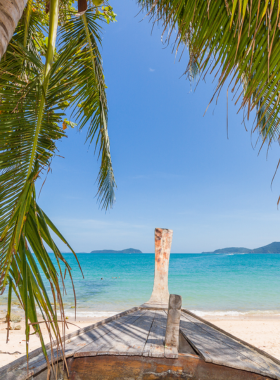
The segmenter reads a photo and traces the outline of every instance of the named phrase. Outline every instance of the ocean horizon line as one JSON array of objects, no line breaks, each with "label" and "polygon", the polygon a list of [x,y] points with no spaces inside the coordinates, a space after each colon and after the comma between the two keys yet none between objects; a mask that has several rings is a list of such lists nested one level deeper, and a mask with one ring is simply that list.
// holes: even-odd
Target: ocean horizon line
[{"label": "ocean horizon line", "polygon": [[[220,253],[214,252],[171,252],[170,254],[182,255],[186,254],[191,255],[257,255],[280,254],[280,252],[259,253],[243,252],[245,253],[237,252],[232,253],[224,252],[218,252]],[[156,253],[152,252],[132,253],[128,253],[108,252],[104,253],[90,252],[75,252],[75,254],[99,255],[153,255]],[[62,254],[69,254],[73,255],[73,253],[71,252],[62,252]],[[54,252],[49,252],[47,253],[51,254]]]}]

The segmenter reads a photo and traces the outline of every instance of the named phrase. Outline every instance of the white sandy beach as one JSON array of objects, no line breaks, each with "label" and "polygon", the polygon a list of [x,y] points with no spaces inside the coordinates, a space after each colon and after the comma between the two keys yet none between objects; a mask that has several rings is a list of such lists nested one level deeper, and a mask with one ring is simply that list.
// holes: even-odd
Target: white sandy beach
[{"label": "white sandy beach", "polygon": [[[270,315],[256,315],[248,317],[243,316],[237,317],[228,316],[220,317],[207,316],[203,317],[219,327],[241,339],[267,352],[280,360],[280,346],[279,342],[280,330],[280,316]],[[24,355],[25,355],[25,345],[24,324],[23,320],[19,323],[15,323],[15,325],[21,325],[21,330],[11,330],[9,342],[6,344],[6,323],[0,321],[0,367],[1,367]],[[104,318],[78,318],[76,322],[71,318],[69,321],[76,324],[81,328],[97,322]],[[31,351],[41,346],[38,337],[34,335],[31,336],[29,346]],[[75,331],[77,327],[69,324],[69,328],[67,333]],[[43,328],[45,338],[48,343],[48,336],[46,328]],[[4,317],[3,313],[0,317]]]}]

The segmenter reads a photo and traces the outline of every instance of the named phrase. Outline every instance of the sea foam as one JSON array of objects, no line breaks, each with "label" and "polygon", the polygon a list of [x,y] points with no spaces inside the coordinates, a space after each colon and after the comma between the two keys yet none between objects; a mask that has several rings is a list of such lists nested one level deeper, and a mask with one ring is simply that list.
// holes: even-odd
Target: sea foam
[{"label": "sea foam", "polygon": [[243,312],[237,311],[208,311],[194,310],[190,310],[192,313],[200,317],[209,316],[221,316],[219,317],[226,316],[232,316],[237,317],[241,316],[260,315],[266,315],[279,316],[279,310],[255,310]]},{"label": "sea foam", "polygon": [[[92,311],[88,310],[90,311],[77,311],[76,316],[79,317],[83,317],[100,318],[107,318],[115,315],[119,313],[117,312],[98,311]],[[65,310],[65,315],[71,317],[75,317],[75,313],[72,308],[72,310],[71,311]]]}]

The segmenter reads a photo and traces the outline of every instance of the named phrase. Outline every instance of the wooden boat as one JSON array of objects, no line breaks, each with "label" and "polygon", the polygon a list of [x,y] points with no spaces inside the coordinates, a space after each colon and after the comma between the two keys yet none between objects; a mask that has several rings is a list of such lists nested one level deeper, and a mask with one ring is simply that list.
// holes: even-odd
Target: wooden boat
[{"label": "wooden boat", "polygon": [[[212,380],[261,380],[280,379],[280,361],[255,347],[229,334],[185,309],[181,309],[181,296],[168,295],[168,270],[172,231],[163,229],[155,229],[155,276],[153,292],[150,301],[140,306],[131,309],[75,332],[66,336],[65,354],[67,358],[70,380],[109,380],[114,379],[125,380],[142,379],[146,380],[169,379]],[[30,352],[28,368],[26,358],[21,358],[0,369],[0,379],[11,380],[47,380],[47,364],[41,349]],[[60,360],[57,374],[51,374],[50,378],[62,380],[69,378]]]}]

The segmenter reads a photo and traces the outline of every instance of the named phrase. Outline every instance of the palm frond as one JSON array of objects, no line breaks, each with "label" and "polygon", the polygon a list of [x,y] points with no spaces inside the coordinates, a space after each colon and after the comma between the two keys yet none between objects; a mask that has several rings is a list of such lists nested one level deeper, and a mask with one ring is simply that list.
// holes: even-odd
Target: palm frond
[{"label": "palm frond", "polygon": [[[80,130],[88,125],[86,140],[91,144],[95,139],[95,145],[101,158],[101,163],[98,178],[98,190],[97,194],[102,207],[106,209],[114,204],[115,196],[115,189],[116,185],[112,165],[107,124],[108,124],[108,110],[106,94],[106,88],[102,66],[102,60],[98,45],[102,44],[100,36],[101,30],[98,21],[102,20],[99,13],[94,13],[93,10],[89,10],[80,17],[72,17],[62,26],[59,48],[60,59],[55,64],[61,67],[63,62],[65,69],[58,73],[59,78],[65,77],[71,78],[71,85],[72,91],[75,95],[71,99],[71,105],[74,109],[72,116],[78,124]],[[73,37],[69,40],[69,34]],[[69,62],[69,67],[65,63]]]},{"label": "palm frond", "polygon": [[[196,61],[202,74],[209,72],[215,73],[218,78],[217,95],[230,78],[232,92],[236,94],[236,100],[242,97],[241,104],[248,118],[252,111],[256,111],[257,117],[253,130],[258,130],[263,139],[272,138],[278,141],[280,120],[279,115],[280,108],[279,99],[280,89],[279,56],[280,50],[279,39],[280,35],[279,24],[280,6],[278,2],[238,0],[197,1],[183,0],[176,0],[172,1],[166,0],[140,0],[139,4],[148,11],[149,15],[161,24],[164,32],[168,30],[170,36],[174,32],[176,36],[176,48],[180,47],[186,37],[189,36],[189,46],[191,54],[191,59]],[[240,84],[244,85],[242,93],[237,91]]]},{"label": "palm frond", "polygon": [[[2,294],[8,284],[8,325],[12,290],[14,291],[25,311],[27,351],[30,332],[30,323],[38,333],[45,353],[43,340],[37,315],[36,304],[40,309],[43,319],[47,321],[58,343],[62,347],[60,332],[57,317],[57,307],[63,319],[64,317],[62,294],[59,281],[63,281],[61,266],[61,261],[71,277],[71,269],[56,246],[50,234],[49,227],[50,223],[36,202],[35,182],[42,170],[48,167],[51,159],[55,153],[55,142],[65,135],[59,124],[62,120],[56,104],[51,99],[48,90],[48,84],[50,79],[56,34],[55,20],[51,24],[45,65],[39,55],[46,50],[43,45],[39,18],[31,15],[29,20],[28,37],[26,38],[24,23],[20,23],[16,32],[0,65],[0,109],[1,125],[0,146],[0,208],[1,212],[0,227],[0,290]],[[52,295],[56,305],[53,309],[38,269],[38,264],[42,270],[52,290]],[[52,3],[50,18],[55,17],[57,25],[57,9],[58,1]],[[54,266],[46,249],[46,245],[51,249],[57,262],[58,271]]]},{"label": "palm frond", "polygon": [[[18,33],[12,41],[6,54],[6,59],[1,61],[0,68],[0,102],[1,124],[0,149],[0,169],[1,173],[0,180],[0,200],[1,218],[0,222],[1,250],[0,256],[1,274],[5,273],[4,279],[7,278],[10,260],[13,253],[17,249],[25,215],[29,208],[30,194],[28,187],[29,177],[34,168],[35,159],[38,165],[36,176],[42,168],[47,167],[55,151],[55,141],[65,136],[59,125],[60,115],[54,112],[51,107],[47,106],[44,113],[43,124],[38,126],[38,119],[40,120],[45,88],[42,85],[45,75],[45,70],[35,46],[28,51],[20,42],[21,33]],[[20,208],[18,223],[14,216]],[[4,286],[5,280],[0,286]],[[37,53],[32,52],[33,48]]]},{"label": "palm frond", "polygon": [[[41,172],[48,168],[56,151],[56,142],[66,135],[61,125],[65,121],[67,107],[72,110],[72,116],[79,124],[80,130],[88,125],[87,140],[90,144],[94,141],[102,160],[98,180],[98,197],[104,208],[113,204],[115,183],[112,166],[107,125],[108,113],[104,79],[101,57],[98,47],[100,43],[100,28],[97,23],[104,18],[101,14],[90,11],[81,18],[77,18],[70,9],[72,1],[59,2],[64,11],[59,15],[58,0],[53,0],[51,4],[48,36],[46,40],[46,18],[40,19],[40,12],[31,11],[32,1],[28,2],[27,10],[17,28],[4,58],[0,63],[0,114],[1,124],[0,147],[0,292],[4,292],[8,286],[8,325],[9,320],[12,292],[17,296],[25,312],[27,344],[30,333],[30,325],[39,334],[45,355],[45,349],[36,307],[38,307],[43,319],[63,352],[61,338],[58,322],[58,314],[65,323],[63,300],[64,279],[62,269],[66,270],[72,280],[70,267],[54,242],[51,231],[77,256],[66,240],[36,202],[35,183]],[[61,22],[59,45],[55,50],[58,22]],[[44,283],[45,279],[50,283],[51,295],[47,292]],[[55,266],[46,247],[53,253],[56,262]]]}]

